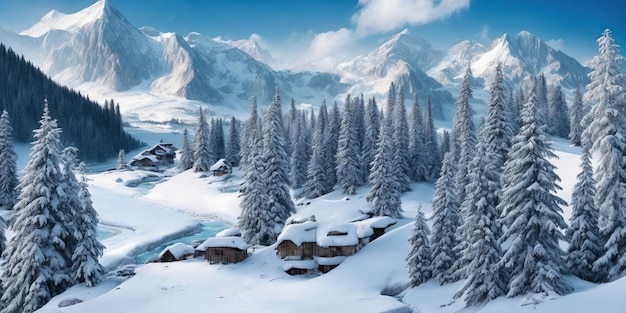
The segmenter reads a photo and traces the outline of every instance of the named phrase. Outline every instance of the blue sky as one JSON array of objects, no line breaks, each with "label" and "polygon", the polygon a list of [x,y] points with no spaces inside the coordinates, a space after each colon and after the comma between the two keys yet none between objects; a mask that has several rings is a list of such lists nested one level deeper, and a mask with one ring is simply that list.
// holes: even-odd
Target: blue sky
[{"label": "blue sky", "polygon": [[[195,31],[211,37],[220,36],[225,39],[235,40],[249,37],[253,33],[260,35],[264,44],[274,54],[280,56],[304,55],[310,58],[334,58],[348,54],[363,53],[374,47],[386,38],[406,27],[414,34],[422,36],[437,48],[444,49],[461,40],[468,39],[488,43],[505,32],[512,33],[527,30],[581,61],[586,63],[597,51],[596,40],[605,28],[610,28],[619,44],[626,47],[626,1],[620,0],[364,0],[229,0],[217,1],[195,0],[106,0],[125,15],[134,26],[151,26],[163,31],[174,31],[184,34]],[[0,0],[0,25],[18,32],[27,28],[52,9],[66,13],[72,13],[91,5],[96,0]]]}]

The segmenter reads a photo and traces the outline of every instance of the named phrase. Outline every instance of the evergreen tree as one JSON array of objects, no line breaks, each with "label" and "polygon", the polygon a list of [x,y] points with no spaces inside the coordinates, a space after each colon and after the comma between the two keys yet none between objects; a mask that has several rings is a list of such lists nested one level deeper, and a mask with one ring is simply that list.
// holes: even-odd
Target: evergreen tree
[{"label": "evergreen tree", "polygon": [[192,146],[191,145],[187,129],[185,128],[183,132],[182,144],[180,154],[180,162],[178,167],[181,171],[185,171],[192,168],[194,163]]},{"label": "evergreen tree", "polygon": [[342,187],[343,193],[350,194],[355,194],[358,187],[364,184],[361,174],[362,174],[361,168],[362,164],[360,144],[358,140],[358,136],[356,124],[357,123],[354,112],[355,105],[348,94],[346,100],[344,110],[342,115],[341,124],[338,141],[338,145],[336,159],[336,168],[338,184]]},{"label": "evergreen tree", "polygon": [[603,254],[594,264],[594,271],[601,273],[606,273],[605,279],[611,280],[619,277],[626,267],[626,203],[623,196],[626,192],[626,129],[626,118],[624,112],[626,105],[626,74],[623,73],[622,66],[624,58],[619,54],[619,47],[615,42],[609,30],[605,30],[603,34],[598,40],[600,55],[593,58],[591,65],[592,70],[589,75],[591,81],[587,86],[587,92],[584,97],[586,102],[592,104],[591,110],[585,118],[589,123],[587,129],[583,133],[583,145],[589,145],[592,153],[597,152],[599,158],[595,172],[597,184],[597,190],[595,198],[595,204],[599,211],[598,223],[600,234],[605,241]]},{"label": "evergreen tree", "polygon": [[547,133],[551,135],[563,138],[567,138],[570,131],[570,115],[568,107],[563,96],[562,90],[560,85],[552,87],[549,91],[548,102],[548,112],[549,118],[548,122]]},{"label": "evergreen tree", "polygon": [[440,148],[440,155],[445,156],[446,153],[450,151],[455,152],[451,150],[452,146],[450,135],[450,134],[447,130],[443,130],[442,134],[442,138]]},{"label": "evergreen tree", "polygon": [[429,98],[427,107],[425,120],[424,141],[424,161],[426,165],[426,171],[428,179],[436,179],[440,171],[441,163],[441,158],[437,136],[437,133],[434,124],[432,113],[432,104]]},{"label": "evergreen tree", "polygon": [[577,181],[572,194],[572,215],[570,219],[570,224],[565,234],[570,243],[567,251],[566,262],[568,267],[572,273],[581,278],[593,282],[600,282],[604,277],[593,271],[593,264],[599,257],[602,253],[602,242],[600,237],[597,223],[598,221],[598,213],[594,203],[594,199],[596,191],[589,151],[587,147],[583,147],[583,153],[581,157],[581,171],[577,176]]},{"label": "evergreen tree", "polygon": [[55,227],[66,229],[61,233],[65,234],[63,238],[63,243],[59,244],[65,255],[67,262],[72,266],[72,256],[75,250],[81,235],[78,229],[81,223],[79,215],[80,200],[78,197],[80,186],[78,181],[74,172],[78,162],[77,155],[77,148],[69,146],[63,149],[60,156],[61,164],[61,176],[60,183],[58,187],[60,197],[57,206],[59,211],[63,213],[59,215],[63,223]]},{"label": "evergreen tree", "polygon": [[411,111],[409,127],[409,144],[408,149],[410,154],[409,157],[409,162],[410,176],[413,181],[425,181],[427,176],[427,169],[425,163],[426,158],[424,148],[425,143],[424,132],[424,125],[422,113],[421,113],[417,97],[415,95]]},{"label": "evergreen tree", "polygon": [[472,75],[470,67],[468,66],[462,82],[460,94],[457,103],[457,109],[452,123],[452,139],[453,137],[452,149],[455,153],[454,158],[457,163],[456,174],[456,187],[459,203],[465,199],[465,187],[469,182],[468,174],[469,170],[469,163],[473,160],[475,153],[475,149],[477,142],[475,131],[475,127],[473,121],[474,111],[471,105],[472,95],[473,92],[471,86]]},{"label": "evergreen tree", "polygon": [[301,187],[305,184],[307,177],[307,173],[310,154],[309,153],[309,147],[308,132],[304,115],[300,115],[297,124],[292,126],[295,127],[294,138],[294,144],[292,147],[292,153],[290,162],[290,171],[289,175],[292,188],[296,189]]},{"label": "evergreen tree", "polygon": [[506,229],[501,241],[510,243],[499,264],[510,273],[508,297],[512,297],[526,293],[550,293],[565,294],[573,290],[562,277],[566,270],[563,258],[564,254],[559,245],[559,240],[565,239],[559,229],[565,229],[567,225],[561,215],[560,205],[568,204],[554,193],[561,188],[556,184],[560,180],[555,171],[555,166],[549,162],[549,158],[556,158],[542,127],[536,123],[536,105],[537,101],[536,90],[534,87],[522,112],[522,126],[519,133],[512,139],[512,146],[503,170],[503,196],[499,205]]},{"label": "evergreen tree", "polygon": [[[10,124],[8,112],[4,110],[0,118],[0,207],[3,207],[7,209],[12,209],[16,201],[17,194],[15,189],[18,184],[18,172],[16,163],[17,159],[17,155],[14,148],[12,136],[12,128]],[[4,249],[4,231],[0,229],[0,254]]]},{"label": "evergreen tree", "polygon": [[499,202],[500,186],[500,170],[492,167],[494,153],[485,150],[486,144],[482,131],[476,150],[476,154],[469,167],[469,183],[466,187],[466,198],[462,205],[465,218],[463,223],[458,232],[462,237],[461,242],[455,249],[460,255],[458,262],[454,264],[455,274],[455,279],[467,278],[462,288],[455,294],[455,298],[463,297],[467,305],[478,305],[504,294],[506,287],[506,276],[501,267],[496,266],[502,257],[502,253],[499,243],[500,225],[497,220],[499,216],[496,206]]},{"label": "evergreen tree", "polygon": [[416,287],[430,279],[432,275],[431,269],[432,267],[432,256],[428,237],[430,231],[426,223],[426,219],[420,205],[418,208],[413,230],[409,241],[411,248],[410,252],[406,259],[409,273],[409,283],[411,287]]},{"label": "evergreen tree", "polygon": [[583,122],[583,118],[586,113],[585,107],[582,98],[582,92],[579,84],[575,91],[574,96],[574,100],[571,106],[570,115],[570,128],[569,135],[570,141],[573,145],[577,146],[581,146],[581,141],[582,135],[584,128]]},{"label": "evergreen tree", "polygon": [[456,194],[455,175],[457,171],[456,165],[457,159],[453,158],[453,151],[448,151],[444,157],[440,175],[435,185],[436,189],[432,199],[433,221],[431,241],[431,246],[433,254],[432,259],[432,276],[437,279],[440,284],[445,284],[454,281],[454,276],[452,271],[452,267],[458,257],[453,249],[458,245],[458,240],[456,236],[456,231],[461,224],[461,218],[459,210],[459,202]]},{"label": "evergreen tree", "polygon": [[199,114],[199,119],[195,129],[194,146],[194,164],[193,166],[194,172],[207,172],[215,160],[215,155],[211,145],[210,129],[205,117],[203,109],[200,107]]},{"label": "evergreen tree", "polygon": [[241,140],[239,132],[239,122],[233,116],[230,121],[228,141],[226,147],[226,159],[230,162],[233,167],[236,167],[240,165],[241,153],[240,142]]},{"label": "evergreen tree", "polygon": [[62,196],[59,188],[62,183],[60,164],[61,145],[60,138],[61,131],[57,126],[56,121],[51,119],[46,101],[39,129],[35,130],[35,137],[28,162],[19,183],[20,192],[15,208],[14,234],[3,254],[5,261],[1,275],[4,292],[1,301],[5,306],[1,313],[30,313],[45,305],[51,298],[63,292],[72,281],[69,271],[63,244],[68,235],[64,226],[66,212],[60,212],[58,204]]},{"label": "evergreen tree", "polygon": [[363,157],[363,162],[367,176],[368,178],[371,170],[371,164],[374,158],[376,151],[376,145],[378,138],[380,127],[380,120],[379,111],[376,104],[375,98],[371,97],[369,100],[366,108],[365,121],[365,134],[363,143],[362,147]]},{"label": "evergreen tree", "polygon": [[326,175],[327,179],[327,184],[331,190],[337,184],[338,180],[336,170],[337,166],[336,157],[338,149],[339,136],[341,125],[341,115],[336,102],[334,102],[328,116],[328,120],[327,129],[324,141],[325,161],[327,171]]},{"label": "evergreen tree", "polygon": [[401,86],[397,95],[397,104],[394,109],[391,117],[393,128],[392,138],[393,156],[393,169],[395,172],[396,180],[401,192],[405,192],[410,190],[409,165],[409,156],[408,151],[409,133],[404,101],[404,90]]},{"label": "evergreen tree", "polygon": [[119,169],[124,169],[126,165],[125,157],[125,153],[124,149],[120,149],[118,155],[117,163],[116,165],[116,169],[121,170]]},{"label": "evergreen tree", "polygon": [[260,122],[257,110],[257,101],[254,97],[251,102],[250,116],[246,122],[241,136],[241,151],[240,168],[245,174],[247,165],[252,163],[251,154],[255,148],[258,141],[261,140],[260,129]]},{"label": "evergreen tree", "polygon": [[[261,157],[263,164],[263,170],[262,177],[269,203],[269,213],[273,220],[274,225],[273,229],[281,229],[288,217],[295,212],[295,206],[291,198],[289,191],[289,160],[285,148],[287,143],[282,118],[280,95],[278,87],[276,87],[274,98],[264,115],[262,128],[263,140],[263,151]],[[275,242],[277,234],[275,232],[271,239],[271,243]]]},{"label": "evergreen tree", "polygon": [[308,165],[306,182],[304,186],[304,195],[309,198],[316,198],[332,191],[332,186],[327,185],[326,171],[327,173],[327,164],[325,163],[324,136],[325,135],[327,122],[326,104],[324,101],[320,108],[318,120],[317,124],[317,128],[314,133],[312,141],[312,153],[310,161]]},{"label": "evergreen tree", "polygon": [[97,233],[98,215],[92,204],[91,195],[88,189],[88,180],[84,173],[85,164],[81,162],[78,168],[78,172],[82,175],[79,185],[78,197],[80,206],[77,207],[76,231],[75,235],[78,239],[76,247],[73,252],[72,259],[72,268],[73,278],[78,282],[84,282],[87,287],[93,287],[103,280],[103,275],[105,271],[104,267],[100,264],[98,259],[103,255],[104,246],[97,240]]},{"label": "evergreen tree", "polygon": [[544,126],[548,124],[548,119],[552,116],[549,116],[548,99],[548,89],[544,74],[542,72],[535,80],[534,87],[535,85],[536,100],[537,120],[538,126]]},{"label": "evergreen tree", "polygon": [[372,186],[366,198],[367,202],[373,202],[373,206],[372,213],[377,216],[388,216],[396,218],[402,218],[402,213],[399,184],[395,176],[397,174],[393,167],[394,166],[393,151],[393,140],[391,136],[391,125],[383,121],[379,134],[377,152],[374,159],[369,179]]}]

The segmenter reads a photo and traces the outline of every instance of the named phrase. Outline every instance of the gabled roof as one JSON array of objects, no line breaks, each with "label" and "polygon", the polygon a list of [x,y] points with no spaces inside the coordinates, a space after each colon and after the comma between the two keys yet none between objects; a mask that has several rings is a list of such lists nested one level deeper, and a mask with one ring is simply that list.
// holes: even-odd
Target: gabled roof
[{"label": "gabled roof", "polygon": [[317,243],[320,247],[343,246],[353,246],[358,245],[359,241],[359,237],[357,235],[357,225],[350,223],[346,223],[342,224],[325,224],[321,225],[318,229]]},{"label": "gabled roof", "polygon": [[218,170],[222,168],[231,168],[231,166],[225,159],[221,159],[211,166],[209,170],[212,171]]},{"label": "gabled roof", "polygon": [[245,250],[250,246],[244,242],[242,238],[238,237],[212,237],[214,238],[209,238],[195,249],[201,251],[206,251],[207,248],[214,248],[218,247],[227,248],[236,248],[241,250]]},{"label": "gabled roof", "polygon": [[187,255],[190,255],[194,253],[194,248],[191,246],[186,244],[180,243],[176,243],[174,244],[169,246],[160,252],[159,257],[160,258],[168,251],[177,259],[179,259]]},{"label": "gabled roof", "polygon": [[363,238],[373,235],[373,228],[380,228],[384,229],[393,225],[396,224],[396,220],[390,217],[386,216],[376,216],[369,218],[365,219],[352,222],[352,223],[357,225],[357,234],[359,238]]},{"label": "gabled roof", "polygon": [[297,246],[301,246],[305,242],[317,242],[317,233],[318,223],[314,222],[306,222],[299,224],[292,224],[285,226],[280,234],[277,239],[277,241],[279,244],[284,241],[290,240]]},{"label": "gabled roof", "polygon": [[216,237],[241,237],[241,230],[238,228],[228,228],[219,232],[214,236]]}]

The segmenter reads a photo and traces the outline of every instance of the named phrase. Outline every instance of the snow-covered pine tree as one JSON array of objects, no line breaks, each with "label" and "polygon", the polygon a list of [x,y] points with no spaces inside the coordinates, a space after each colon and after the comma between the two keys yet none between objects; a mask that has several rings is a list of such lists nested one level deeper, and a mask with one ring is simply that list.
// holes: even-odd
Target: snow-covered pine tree
[{"label": "snow-covered pine tree", "polygon": [[577,181],[572,194],[572,215],[570,218],[570,224],[565,234],[570,244],[567,251],[566,260],[567,266],[572,273],[581,278],[589,281],[596,282],[602,281],[605,277],[593,271],[593,264],[603,252],[602,242],[597,225],[598,219],[598,213],[594,203],[596,191],[595,182],[593,178],[593,171],[590,158],[590,153],[588,147],[583,147],[583,153],[581,157],[581,171],[577,176]]},{"label": "snow-covered pine tree", "polygon": [[369,169],[368,171],[369,164],[365,163],[363,159],[363,146],[365,135],[365,104],[363,98],[363,94],[359,95],[361,96],[355,98],[353,103],[354,115],[354,122],[358,145],[361,164],[359,167],[361,170],[361,179],[363,182],[367,182],[368,175]]},{"label": "snow-covered pine tree", "polygon": [[223,127],[222,119],[220,118],[214,119],[211,120],[210,137],[210,141],[211,149],[213,152],[213,159],[211,163],[212,164],[218,160],[225,158],[225,143]]},{"label": "snow-covered pine tree", "polygon": [[364,118],[365,122],[365,132],[364,141],[362,146],[363,158],[363,162],[367,176],[368,178],[371,170],[371,164],[374,158],[376,151],[376,144],[378,139],[378,135],[380,128],[380,119],[379,110],[376,104],[375,98],[373,97],[368,100],[368,102]]},{"label": "snow-covered pine tree", "polygon": [[605,241],[603,254],[594,264],[594,271],[603,274],[605,279],[611,280],[619,277],[626,268],[626,218],[624,193],[626,195],[626,159],[622,156],[626,155],[626,118],[625,114],[626,102],[626,76],[622,67],[624,59],[620,54],[619,47],[611,36],[611,32],[607,29],[597,41],[599,46],[599,56],[594,57],[590,65],[592,69],[589,75],[591,82],[586,86],[587,92],[584,97],[584,101],[592,106],[583,123],[589,122],[587,129],[583,132],[582,145],[589,145],[591,153],[597,153],[599,158],[595,172],[597,187],[595,202],[596,207],[599,211],[598,224],[600,234]]},{"label": "snow-covered pine tree", "polygon": [[547,125],[550,117],[549,115],[548,102],[548,89],[546,80],[545,75],[542,73],[536,77],[534,82],[536,97],[537,122],[539,126]]},{"label": "snow-covered pine tree", "polygon": [[297,123],[293,125],[294,129],[294,141],[292,147],[292,153],[290,161],[290,170],[289,175],[292,188],[296,189],[301,187],[306,183],[308,166],[310,156],[309,147],[310,143],[308,137],[308,131],[305,118],[305,115],[299,114]]},{"label": "snow-covered pine tree", "polygon": [[372,163],[372,167],[369,178],[371,184],[371,188],[366,198],[367,201],[373,203],[372,213],[377,216],[388,216],[398,218],[402,218],[401,195],[399,184],[396,178],[396,172],[394,169],[393,148],[393,140],[391,134],[391,123],[388,121],[383,121],[380,128],[377,150],[376,154]]},{"label": "snow-covered pine tree", "polygon": [[417,210],[417,214],[413,229],[411,236],[408,240],[412,249],[406,259],[409,275],[409,283],[411,287],[416,287],[430,279],[432,276],[432,256],[429,239],[428,238],[430,231],[426,222],[426,218],[420,205]]},{"label": "snow-covered pine tree", "polygon": [[396,98],[396,88],[394,82],[391,82],[388,91],[387,96],[387,100],[385,116],[389,118],[393,117],[393,110],[397,103]]},{"label": "snow-covered pine tree", "polygon": [[546,132],[551,135],[563,138],[567,138],[570,131],[570,116],[569,109],[565,101],[562,90],[561,85],[557,85],[549,88],[548,103],[548,115],[549,117]]},{"label": "snow-covered pine tree", "polygon": [[416,95],[414,98],[410,116],[409,129],[409,142],[408,149],[410,154],[409,157],[409,162],[410,176],[413,181],[425,181],[427,176],[427,171],[425,163],[424,148],[424,125],[423,118]]},{"label": "snow-covered pine tree", "polygon": [[441,166],[441,158],[436,130],[434,124],[432,112],[432,104],[429,97],[425,114],[424,145],[424,160],[426,167],[426,175],[427,179],[436,179],[439,174]]},{"label": "snow-covered pine tree", "polygon": [[545,133],[536,121],[537,87],[533,87],[530,95],[522,111],[522,126],[518,134],[512,140],[512,146],[503,170],[503,194],[499,207],[502,214],[503,224],[507,227],[500,242],[506,242],[508,246],[498,266],[502,266],[510,275],[507,296],[512,297],[526,293],[556,293],[562,295],[573,290],[562,276],[566,271],[563,252],[559,246],[559,240],[566,240],[560,230],[568,227],[561,215],[562,210],[560,206],[568,204],[555,194],[560,188],[557,183],[560,179],[555,172],[555,166],[548,160],[556,157]]},{"label": "snow-covered pine tree", "polygon": [[339,135],[336,159],[336,166],[337,180],[342,189],[344,194],[355,194],[358,187],[363,185],[362,172],[361,168],[362,162],[360,143],[358,140],[358,136],[356,124],[357,123],[354,112],[355,110],[355,104],[348,94],[345,101],[344,110],[342,113],[341,124]]},{"label": "snow-covered pine tree", "polygon": [[310,198],[315,198],[332,191],[332,186],[328,186],[326,175],[325,153],[323,145],[327,122],[327,111],[326,104],[324,101],[320,108],[318,116],[317,125],[312,138],[312,153],[307,170],[307,178],[304,187],[304,196]]},{"label": "snow-covered pine tree", "polygon": [[285,149],[287,142],[282,119],[281,105],[279,88],[276,87],[275,94],[272,102],[263,116],[262,135],[263,133],[263,151],[261,157],[263,164],[263,170],[262,177],[269,203],[269,214],[273,218],[275,233],[271,239],[271,243],[275,242],[277,234],[280,230],[289,216],[295,212],[295,206],[291,198],[289,190],[289,160]]},{"label": "snow-covered pine tree", "polygon": [[251,100],[250,116],[247,120],[244,126],[241,136],[241,154],[240,167],[243,173],[247,171],[246,166],[252,162],[250,155],[255,148],[257,143],[262,137],[258,134],[260,127],[260,122],[257,109],[257,102],[256,97]]},{"label": "snow-covered pine tree", "polygon": [[194,141],[194,164],[193,166],[194,172],[204,172],[209,170],[213,163],[215,158],[214,150],[212,151],[210,131],[209,125],[206,120],[203,109],[199,108],[199,117],[197,125],[196,125]]},{"label": "snow-covered pine tree", "polygon": [[[451,150],[452,146],[450,135],[450,132],[446,130],[443,130],[442,134],[442,138],[440,146],[440,155],[445,156],[446,153],[450,151],[455,152]],[[443,161],[442,159],[442,163],[443,165]]]},{"label": "snow-covered pine tree", "polygon": [[59,250],[63,250],[66,258],[70,264],[70,268],[73,264],[70,261],[75,250],[81,235],[78,229],[80,221],[78,208],[80,207],[80,200],[78,197],[80,186],[78,181],[74,172],[76,168],[78,161],[77,155],[78,149],[70,146],[63,149],[61,153],[61,182],[58,188],[60,197],[57,205],[62,221],[62,225],[57,225],[58,228],[66,228],[59,233],[65,234],[63,238],[63,243],[59,243]]},{"label": "snow-covered pine tree", "polygon": [[326,176],[327,178],[327,184],[331,190],[337,184],[338,180],[336,171],[337,165],[336,157],[338,149],[339,136],[341,125],[341,114],[336,101],[335,101],[328,115],[328,120],[327,129],[324,140],[325,162],[325,166],[327,170]]},{"label": "snow-covered pine tree", "polygon": [[286,152],[289,157],[293,152],[293,148],[295,144],[297,128],[298,120],[298,111],[296,107],[296,103],[294,98],[291,98],[289,111],[287,113],[285,117],[285,130],[286,144],[287,142]]},{"label": "snow-covered pine tree", "polygon": [[104,267],[99,262],[99,258],[103,255],[104,246],[97,238],[97,234],[98,214],[94,208],[88,188],[87,178],[84,171],[85,165],[82,161],[77,168],[81,176],[79,184],[78,198],[80,205],[77,210],[77,224],[75,236],[79,239],[72,256],[72,270],[73,278],[80,283],[84,282],[87,287],[93,287],[103,280],[103,275],[105,271]]},{"label": "snow-covered pine tree", "polygon": [[493,159],[489,157],[489,152],[485,149],[487,145],[481,132],[476,150],[476,154],[470,165],[468,175],[469,183],[466,187],[466,198],[462,205],[465,218],[463,223],[458,232],[462,237],[459,245],[455,249],[460,255],[458,261],[454,265],[456,279],[467,278],[462,288],[455,294],[455,298],[463,297],[468,306],[481,304],[504,294],[506,287],[506,276],[502,268],[496,266],[502,256],[498,235],[502,233],[500,224],[497,222],[499,215],[496,207],[499,201],[500,187],[500,169],[495,169],[492,165]]},{"label": "snow-covered pine tree", "polygon": [[44,305],[53,297],[61,293],[72,281],[64,251],[58,248],[68,234],[63,233],[63,212],[59,212],[57,205],[61,197],[59,187],[62,182],[60,163],[61,146],[59,129],[55,120],[50,117],[46,101],[39,129],[34,131],[34,140],[29,159],[19,183],[20,192],[15,208],[14,234],[2,256],[6,259],[1,276],[3,291],[1,301],[5,306],[1,313],[31,313]]},{"label": "snow-covered pine tree", "polygon": [[583,131],[585,127],[582,123],[584,115],[586,114],[585,106],[582,99],[583,94],[581,90],[580,85],[578,85],[574,93],[574,100],[571,106],[570,111],[570,127],[569,136],[571,144],[577,146],[581,146],[581,140]]},{"label": "snow-covered pine tree", "polygon": [[[0,117],[0,207],[11,210],[16,201],[17,196],[16,189],[15,189],[18,184],[17,155],[13,144],[12,133],[8,112],[5,109]],[[0,230],[2,238],[0,238],[2,250],[0,252],[4,250],[4,231]]]},{"label": "snow-covered pine tree", "polygon": [[469,164],[474,158],[477,141],[475,131],[475,127],[473,121],[474,111],[471,105],[472,95],[473,91],[471,86],[472,74],[470,67],[468,66],[463,79],[459,96],[457,103],[457,109],[452,122],[452,149],[455,154],[455,162],[457,162],[456,183],[456,188],[459,202],[462,203],[465,198],[465,187],[469,182],[468,174],[469,170]]},{"label": "snow-covered pine tree", "polygon": [[445,284],[455,280],[452,270],[452,266],[457,260],[458,256],[454,249],[458,244],[458,240],[456,232],[462,222],[459,210],[459,203],[456,192],[456,182],[455,178],[457,161],[452,151],[448,151],[444,156],[440,175],[435,185],[436,189],[432,199],[432,229],[431,238],[432,260],[432,276],[437,279],[440,284]]},{"label": "snow-covered pine tree", "polygon": [[183,135],[181,148],[180,155],[180,162],[178,167],[181,171],[185,171],[192,168],[194,163],[192,146],[191,145],[187,129],[185,128],[183,131]]},{"label": "snow-covered pine tree", "polygon": [[232,117],[230,123],[228,140],[226,146],[226,158],[234,168],[240,165],[241,153],[240,141],[241,141],[239,130],[239,121],[234,117]]},{"label": "snow-covered pine tree", "polygon": [[118,157],[116,165],[116,169],[121,170],[119,169],[124,169],[126,166],[125,156],[125,152],[124,149],[120,149],[118,153]]},{"label": "snow-covered pine tree", "polygon": [[396,180],[401,192],[411,191],[409,173],[409,155],[408,150],[409,136],[409,132],[404,99],[404,88],[401,86],[398,91],[397,98],[397,103],[393,111],[393,116],[390,117],[392,121],[392,138],[393,160],[393,169],[395,172]]}]

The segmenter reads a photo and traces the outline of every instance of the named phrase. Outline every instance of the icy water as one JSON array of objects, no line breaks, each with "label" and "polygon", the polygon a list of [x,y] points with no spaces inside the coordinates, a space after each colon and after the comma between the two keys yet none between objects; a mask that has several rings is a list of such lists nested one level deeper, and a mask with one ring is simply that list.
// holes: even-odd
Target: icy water
[{"label": "icy water", "polygon": [[99,224],[97,227],[97,238],[100,242],[101,241],[110,237],[118,233],[109,227]]},{"label": "icy water", "polygon": [[229,227],[229,226],[219,221],[202,221],[201,224],[201,231],[197,233],[172,240],[162,244],[155,248],[144,253],[137,255],[135,258],[136,263],[143,264],[152,259],[159,256],[157,255],[166,247],[179,242],[187,244],[191,244],[194,240],[198,240],[202,242],[208,238],[213,237],[219,232]]}]

